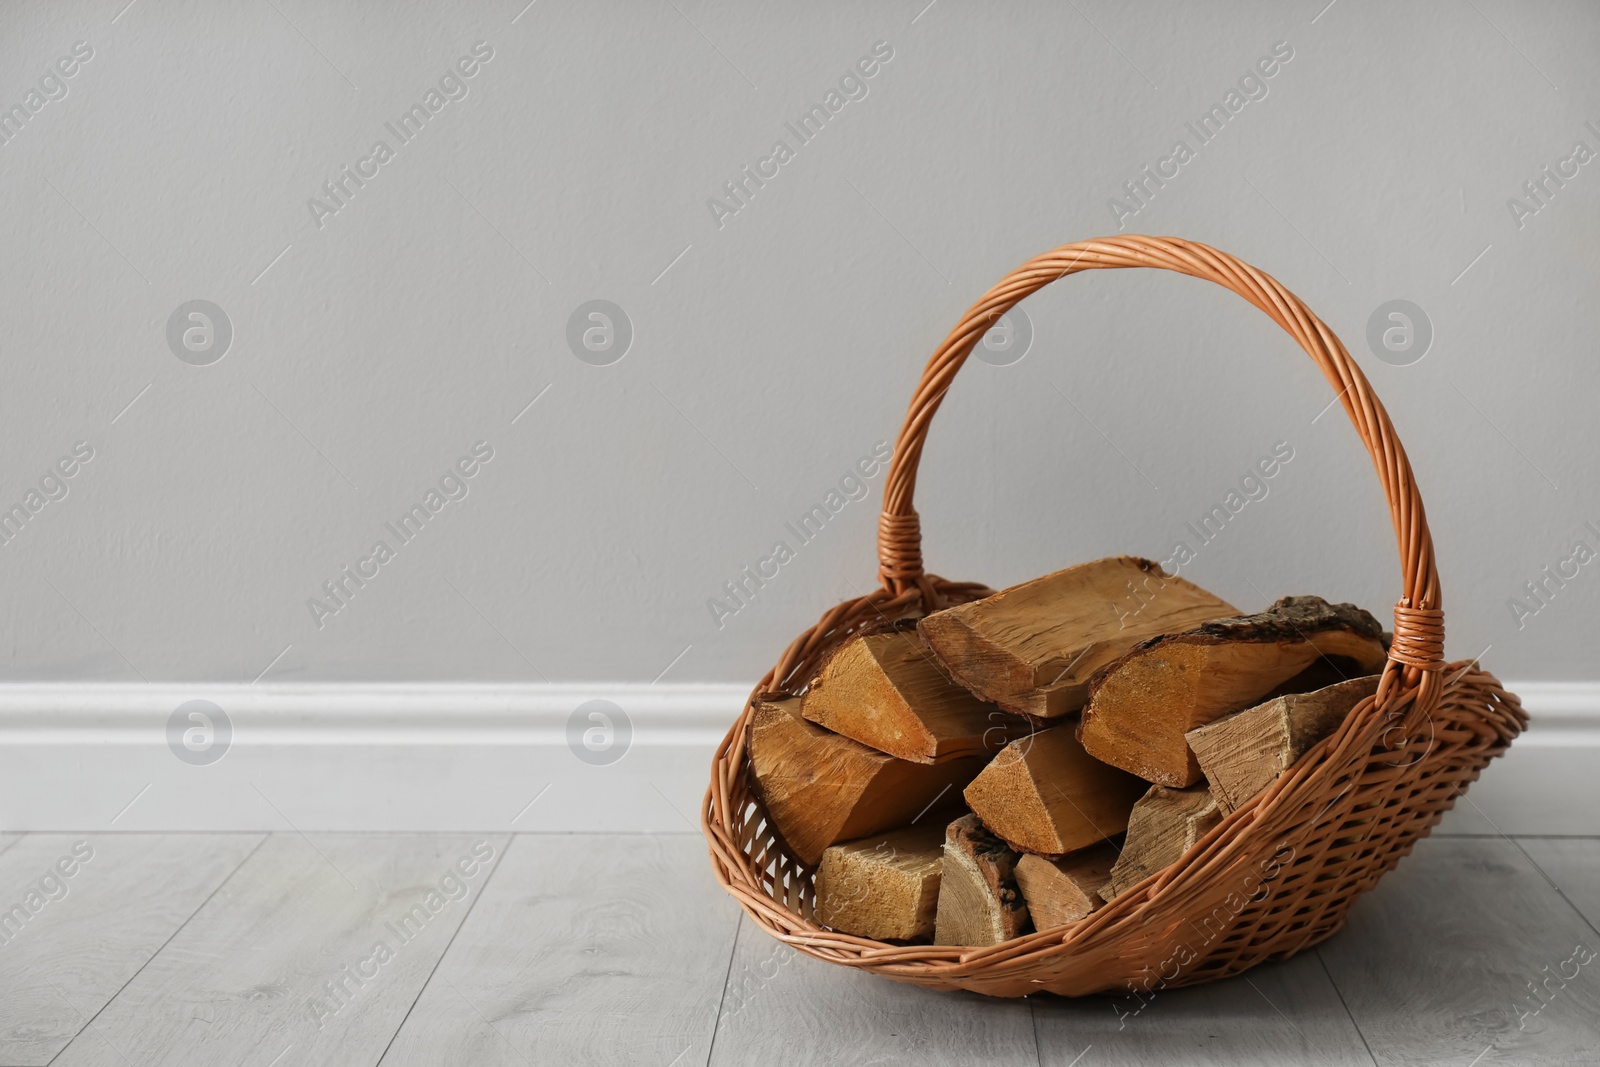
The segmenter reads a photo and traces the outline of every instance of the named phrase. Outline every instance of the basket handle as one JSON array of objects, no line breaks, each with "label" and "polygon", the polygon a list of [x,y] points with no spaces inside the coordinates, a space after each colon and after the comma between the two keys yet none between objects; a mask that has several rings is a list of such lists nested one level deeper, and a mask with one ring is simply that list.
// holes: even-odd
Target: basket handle
[{"label": "basket handle", "polygon": [[930,610],[940,604],[935,580],[923,571],[919,518],[913,506],[917,470],[930,423],[958,371],[980,338],[1015,304],[1052,281],[1089,269],[1144,267],[1165,269],[1221,284],[1257,307],[1291,335],[1322,370],[1370,453],[1391,512],[1403,570],[1403,593],[1394,610],[1394,637],[1379,696],[1383,701],[1398,677],[1406,691],[1417,690],[1416,710],[1430,711],[1442,690],[1444,622],[1432,539],[1409,461],[1385,410],[1367,380],[1333,332],[1277,280],[1234,257],[1203,244],[1172,237],[1119,235],[1063,245],[1027,261],[1004,277],[975,303],[930,358],[898,434],[886,482],[879,531],[880,582],[897,596],[917,587]]}]

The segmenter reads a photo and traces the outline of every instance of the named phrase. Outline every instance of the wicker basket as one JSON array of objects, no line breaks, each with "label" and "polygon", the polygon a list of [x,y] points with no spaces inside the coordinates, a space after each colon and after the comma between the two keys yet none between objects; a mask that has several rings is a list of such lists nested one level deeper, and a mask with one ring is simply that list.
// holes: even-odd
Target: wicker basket
[{"label": "wicker basket", "polygon": [[[931,358],[913,397],[887,475],[879,532],[880,590],[836,606],[795,640],[759,685],[716,753],[702,819],[716,876],[758,926],[810,956],[925,986],[1011,997],[1043,990],[1071,996],[1194,984],[1237,974],[1265,960],[1287,958],[1337,932],[1354,901],[1399,861],[1527,724],[1519,701],[1474,662],[1444,663],[1441,600],[1431,537],[1409,462],[1381,403],[1334,333],[1274,279],[1233,257],[1201,244],[1174,238],[1123,235],[1060,246],[1019,266],[972,306]],[[1052,281],[1092,268],[1158,267],[1218,283],[1255,305],[1292,336],[1322,369],[1373,458],[1392,516],[1403,566],[1403,593],[1395,609],[1393,643],[1376,696],[1358,704],[1337,732],[1314,747],[1272,786],[1225,819],[1176,862],[1077,923],[977,948],[888,944],[827,930],[814,922],[813,872],[793,857],[771,825],[747,781],[746,732],[755,700],[800,691],[826,652],[857,630],[886,616],[931,610],[989,595],[982,584],[951,582],[923,571],[913,495],[918,464],[930,421],[975,343],[1011,306]]]}]

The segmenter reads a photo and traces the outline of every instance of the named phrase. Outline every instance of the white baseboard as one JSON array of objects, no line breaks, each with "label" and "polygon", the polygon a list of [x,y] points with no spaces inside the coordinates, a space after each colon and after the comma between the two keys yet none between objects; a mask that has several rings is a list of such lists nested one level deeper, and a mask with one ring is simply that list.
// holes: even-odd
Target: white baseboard
[{"label": "white baseboard", "polygon": [[[698,832],[698,814],[714,748],[741,708],[750,687],[739,685],[212,685],[41,684],[0,686],[0,830],[497,830]],[[233,731],[225,755],[210,765],[186,764],[168,746],[168,721],[176,709],[192,700],[208,700],[225,710]],[[625,753],[609,766],[583,762],[568,744],[568,721],[579,706],[599,698],[622,708],[633,729]]]},{"label": "white baseboard", "polygon": [[[746,685],[524,685],[429,684],[207,685],[28,684],[0,686],[0,831],[131,831],[274,830],[315,831],[470,830],[695,832],[713,751],[749,693]],[[1513,684],[1534,718],[1532,727],[1445,820],[1441,833],[1600,834],[1600,682]],[[233,732],[224,756],[206,766],[183,761],[168,746],[168,721],[176,709],[196,699],[224,708]],[[632,730],[624,755],[605,766],[583,761],[569,738],[569,721],[579,706],[599,698],[623,708]],[[621,722],[612,723],[613,754]]]}]

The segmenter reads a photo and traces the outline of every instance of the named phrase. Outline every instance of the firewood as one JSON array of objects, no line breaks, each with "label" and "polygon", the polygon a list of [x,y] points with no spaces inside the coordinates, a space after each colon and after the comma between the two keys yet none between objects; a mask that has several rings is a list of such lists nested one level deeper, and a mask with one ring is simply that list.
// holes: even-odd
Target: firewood
[{"label": "firewood", "polygon": [[920,825],[829,847],[823,855],[815,880],[817,921],[836,930],[876,940],[908,940],[933,936],[939,891],[945,826],[931,819]]},{"label": "firewood", "polygon": [[1338,727],[1354,706],[1377,691],[1378,675],[1353,679],[1310,692],[1284,695],[1187,732],[1186,739],[1222,811],[1230,814],[1273,782],[1311,747]]},{"label": "firewood", "polygon": [[1222,819],[1223,815],[1209,789],[1203,784],[1184,789],[1153,785],[1134,807],[1121,855],[1112,868],[1109,884],[1101,890],[1102,897],[1108,902],[1146,878],[1171,865]]},{"label": "firewood", "polygon": [[[896,759],[807,722],[800,714],[799,697],[757,705],[749,728],[747,745],[754,789],[775,829],[797,858],[809,866],[816,866],[828,846],[909,824],[931,805],[959,806],[960,790],[983,768],[984,760],[977,757],[930,765]],[[942,823],[936,814],[949,809],[937,806],[926,816]]]},{"label": "firewood", "polygon": [[1030,854],[1023,855],[1017,863],[1015,875],[1036,929],[1043,930],[1072,923],[1084,918],[1104,902],[1099,891],[1109,884],[1111,870],[1118,857],[1117,849],[1108,843],[1055,859]]},{"label": "firewood", "polygon": [[964,791],[967,805],[991,831],[1017,850],[1057,856],[1096,844],[1125,830],[1131,809],[1148,785],[1139,778],[1092,758],[1068,726],[1060,726],[1014,741],[997,755]]},{"label": "firewood", "polygon": [[1077,733],[1090,755],[1158,784],[1184,788],[1202,779],[1200,767],[1184,738],[1190,730],[1261,702],[1324,656],[1348,676],[1370,675],[1381,668],[1386,655],[1378,622],[1369,614],[1350,604],[1331,605],[1317,597],[1285,597],[1261,614],[1213,620],[1187,632],[1155,638],[1128,652],[1096,676]]},{"label": "firewood", "polygon": [[878,633],[853,638],[841,645],[825,662],[803,698],[804,717],[828,729],[899,758],[927,764],[976,755],[989,755],[1032,728],[1026,719],[1004,712],[949,679],[917,633],[908,630]]},{"label": "firewood", "polygon": [[986,830],[976,816],[969,814],[949,824],[943,848],[943,866],[936,917],[935,945],[989,946],[1019,936],[1029,923],[1028,909],[1014,878],[1018,855]]},{"label": "firewood", "polygon": [[1082,564],[1009,588],[987,598],[938,611],[921,620],[917,628],[951,676],[979,696],[1012,711],[1042,718],[1056,718],[1079,710],[1087,699],[1089,682],[1094,673],[1142,641],[1160,634],[1185,631],[1213,618],[1240,614],[1238,609],[1184,579],[1167,575],[1156,563],[1136,557],[1118,556]]}]

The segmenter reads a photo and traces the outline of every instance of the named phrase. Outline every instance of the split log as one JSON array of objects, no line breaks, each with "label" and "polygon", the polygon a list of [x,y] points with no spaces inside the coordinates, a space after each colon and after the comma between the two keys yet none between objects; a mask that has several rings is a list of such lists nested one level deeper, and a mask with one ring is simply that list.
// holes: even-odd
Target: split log
[{"label": "split log", "polygon": [[1051,855],[1068,853],[1094,845],[1125,830],[1132,807],[1148,786],[1143,780],[1090,756],[1068,725],[1020,738],[1001,751],[964,791],[967,804],[989,830],[1020,851]]},{"label": "split log", "polygon": [[1104,902],[1099,892],[1109,884],[1113,866],[1119,856],[1116,848],[1108,843],[1053,860],[1030,854],[1022,856],[1016,865],[1015,876],[1036,929],[1041,931],[1075,922],[1087,916]]},{"label": "split log", "polygon": [[1335,684],[1309,693],[1287,694],[1189,731],[1185,738],[1223,812],[1230,814],[1275,781],[1312,746],[1335,730],[1359,701],[1376,694],[1379,676],[1372,675]]},{"label": "split log", "polygon": [[1094,673],[1142,641],[1157,635],[1188,630],[1210,619],[1240,614],[1238,609],[1184,579],[1166,574],[1157,563],[1136,557],[1118,556],[1082,564],[1012,587],[981,600],[945,609],[923,618],[917,628],[955,681],[1007,710],[1042,718],[1060,717],[1079,710],[1087,699],[1089,682]]},{"label": "split log", "polygon": [[936,918],[935,945],[988,946],[1019,936],[1028,925],[1029,912],[1014,878],[1018,855],[986,830],[976,816],[968,814],[949,825],[943,848],[943,866]]},{"label": "split log", "polygon": [[774,827],[796,857],[809,866],[816,866],[828,846],[906,825],[934,804],[927,817],[941,824],[940,814],[960,805],[960,791],[984,766],[981,757],[930,765],[899,760],[807,722],[800,714],[799,697],[757,705],[749,727],[747,744],[754,790]]},{"label": "split log", "polygon": [[926,764],[977,755],[992,755],[1012,739],[1031,730],[1028,720],[1004,712],[950,680],[916,632],[900,630],[855,637],[841,645],[824,663],[802,699],[804,717],[828,729],[899,758]]},{"label": "split log", "polygon": [[1189,731],[1226,715],[1259,704],[1321,658],[1327,658],[1347,678],[1379,671],[1386,657],[1379,624],[1371,615],[1350,604],[1331,605],[1317,597],[1285,597],[1261,614],[1213,620],[1188,632],[1153,638],[1119,658],[1094,679],[1090,699],[1082,714],[1077,733],[1090,755],[1158,784],[1184,788],[1202,779],[1200,768],[1184,737]]},{"label": "split log", "polygon": [[817,921],[838,931],[879,940],[906,940],[933,937],[939,892],[945,826],[930,819],[922,825],[828,847],[824,853],[815,880]]},{"label": "split log", "polygon": [[1102,897],[1108,902],[1140,882],[1174,863],[1224,817],[1209,788],[1202,784],[1185,789],[1174,789],[1158,785],[1152,786],[1134,807],[1120,856],[1112,868],[1109,884],[1101,890]]}]

